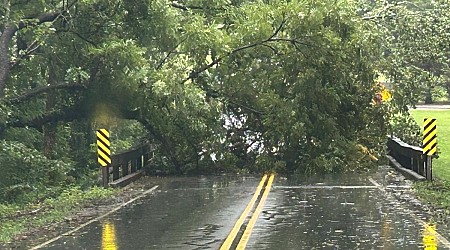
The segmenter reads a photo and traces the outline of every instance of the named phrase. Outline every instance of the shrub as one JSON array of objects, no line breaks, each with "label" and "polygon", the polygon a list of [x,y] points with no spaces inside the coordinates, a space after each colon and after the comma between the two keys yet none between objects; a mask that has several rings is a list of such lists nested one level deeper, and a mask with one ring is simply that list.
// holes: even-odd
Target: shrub
[{"label": "shrub", "polygon": [[417,145],[415,146],[421,145],[421,131],[420,127],[411,116],[408,112],[398,112],[393,114],[392,115],[390,121],[391,134],[394,136],[411,145]]},{"label": "shrub", "polygon": [[69,161],[57,160],[50,160],[34,149],[29,148],[22,143],[2,140],[0,142],[0,169],[3,173],[0,176],[0,200],[9,201],[21,200],[26,201],[33,198],[31,196],[38,198],[52,191],[53,187],[62,186],[71,180],[67,177],[67,172],[71,169],[72,165]]}]

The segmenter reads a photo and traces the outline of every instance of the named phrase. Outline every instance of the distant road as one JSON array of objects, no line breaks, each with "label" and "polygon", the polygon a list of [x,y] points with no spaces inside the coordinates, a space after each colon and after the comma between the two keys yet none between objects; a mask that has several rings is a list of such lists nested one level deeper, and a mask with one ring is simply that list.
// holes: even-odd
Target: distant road
[{"label": "distant road", "polygon": [[[450,110],[450,104],[444,104],[446,105],[438,104],[425,104],[423,105],[417,105],[415,109],[420,110],[446,110],[446,109]],[[415,108],[410,108],[413,109]]]}]

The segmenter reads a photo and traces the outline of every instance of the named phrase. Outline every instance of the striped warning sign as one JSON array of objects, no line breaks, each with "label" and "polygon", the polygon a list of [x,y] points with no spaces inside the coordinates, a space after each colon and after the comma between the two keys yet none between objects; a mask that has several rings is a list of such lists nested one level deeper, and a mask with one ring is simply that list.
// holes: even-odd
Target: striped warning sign
[{"label": "striped warning sign", "polygon": [[423,145],[423,154],[430,155],[435,155],[437,150],[437,143],[436,126],[437,124],[436,119],[432,118],[425,118],[424,121]]},{"label": "striped warning sign", "polygon": [[109,134],[108,130],[104,129],[98,129],[96,133],[97,137],[98,155],[98,161],[102,167],[109,166],[107,165],[111,164],[111,160],[110,155],[111,157],[110,145]]}]

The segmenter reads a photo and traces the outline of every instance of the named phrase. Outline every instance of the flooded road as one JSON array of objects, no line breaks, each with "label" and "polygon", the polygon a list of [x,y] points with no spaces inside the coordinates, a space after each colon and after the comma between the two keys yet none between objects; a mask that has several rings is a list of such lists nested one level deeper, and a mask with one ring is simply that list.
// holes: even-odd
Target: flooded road
[{"label": "flooded road", "polygon": [[235,220],[245,208],[259,181],[259,177],[214,177],[210,178],[168,178],[162,181],[156,192],[145,197],[104,219],[94,223],[82,229],[71,235],[64,237],[41,249],[218,249],[223,239],[227,237],[229,229],[233,227]]},{"label": "flooded road", "polygon": [[[370,173],[290,179],[276,177],[266,199],[246,244],[246,249],[450,249],[449,232],[445,225],[431,224],[429,216],[418,209],[417,205],[402,199],[410,190],[410,183],[397,175],[388,167],[375,172]],[[118,211],[52,243],[46,245],[41,249],[219,249],[252,198],[261,177],[222,177],[184,178],[166,178],[155,192]]]}]

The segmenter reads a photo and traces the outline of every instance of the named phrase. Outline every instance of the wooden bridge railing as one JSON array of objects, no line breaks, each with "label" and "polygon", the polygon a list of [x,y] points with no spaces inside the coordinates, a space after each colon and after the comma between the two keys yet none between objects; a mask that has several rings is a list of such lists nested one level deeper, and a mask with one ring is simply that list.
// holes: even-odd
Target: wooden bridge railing
[{"label": "wooden bridge railing", "polygon": [[[422,179],[432,180],[432,168],[431,159],[426,158],[431,156],[424,155],[421,147],[412,146],[404,142],[397,138],[393,137],[388,139],[388,144],[387,142],[389,152],[388,158],[390,158],[391,163],[395,164],[397,163],[401,165],[401,167],[414,172],[423,177]],[[395,158],[395,162],[391,160]]]},{"label": "wooden bridge railing", "polygon": [[147,164],[152,155],[153,149],[151,145],[147,144],[138,147],[118,154],[112,155],[111,160],[111,164],[108,168],[107,174],[103,174],[103,186],[106,187],[110,186],[114,187],[119,186],[123,186],[135,180],[144,174],[144,168]]}]

